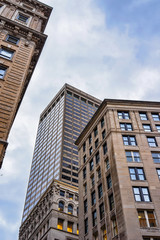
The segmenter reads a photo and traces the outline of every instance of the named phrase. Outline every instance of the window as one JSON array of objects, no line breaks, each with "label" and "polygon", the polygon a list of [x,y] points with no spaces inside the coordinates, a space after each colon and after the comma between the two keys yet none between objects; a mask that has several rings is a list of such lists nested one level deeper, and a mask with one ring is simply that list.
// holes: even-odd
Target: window
[{"label": "window", "polygon": [[87,198],[84,202],[84,213],[87,213],[88,209]]},{"label": "window", "polygon": [[88,232],[88,219],[87,217],[84,221],[85,234],[89,233]]},{"label": "window", "polygon": [[62,230],[63,230],[63,219],[58,219],[57,228],[57,229]]},{"label": "window", "polygon": [[1,48],[0,51],[0,57],[1,57],[11,60],[13,56],[13,54],[14,52],[10,50],[3,48]]},{"label": "window", "polygon": [[92,207],[95,203],[96,205],[96,197],[95,192],[94,190],[91,194],[91,197]]},{"label": "window", "polygon": [[113,237],[117,236],[118,234],[117,222],[115,218],[113,219],[112,220],[112,227]]},{"label": "window", "polygon": [[70,203],[68,206],[68,212],[69,214],[73,214],[73,207]]},{"label": "window", "polygon": [[110,167],[109,159],[107,157],[106,162],[106,169],[108,170]]},{"label": "window", "polygon": [[98,131],[97,127],[95,127],[94,132],[94,137],[96,137],[98,133]]},{"label": "window", "polygon": [[73,200],[73,194],[69,193],[69,199],[72,200]]},{"label": "window", "polygon": [[0,66],[0,79],[3,79],[5,75],[7,68],[3,66]]},{"label": "window", "polygon": [[99,151],[98,151],[95,156],[96,164],[100,161]]},{"label": "window", "polygon": [[90,164],[90,171],[92,171],[94,167],[94,164],[93,159],[91,159]]},{"label": "window", "polygon": [[156,125],[157,131],[160,132],[160,125]]},{"label": "window", "polygon": [[148,120],[147,114],[144,112],[140,112],[139,115],[140,115],[140,119],[143,120]]},{"label": "window", "polygon": [[140,226],[141,227],[143,228],[148,227],[155,227],[157,226],[154,212],[153,210],[138,210],[138,215]]},{"label": "window", "polygon": [[98,142],[99,144],[98,138],[95,142],[95,148],[99,147],[98,146]]},{"label": "window", "polygon": [[73,231],[73,223],[69,221],[68,220],[67,232],[68,232],[72,233]]},{"label": "window", "polygon": [[18,13],[17,19],[20,21],[27,23],[29,18],[29,17],[24,15],[20,13]]},{"label": "window", "polygon": [[160,163],[160,152],[152,152],[152,156],[154,163]]},{"label": "window", "polygon": [[91,144],[92,140],[92,136],[90,134],[89,139],[89,144]]},{"label": "window", "polygon": [[84,186],[84,193],[86,196],[87,192],[87,183],[85,183]]},{"label": "window", "polygon": [[118,119],[129,119],[130,117],[129,116],[129,112],[124,112],[118,111]]},{"label": "window", "polygon": [[123,134],[123,141],[124,145],[128,146],[129,145],[136,146],[137,144],[136,145],[136,140],[135,136],[129,136],[125,135],[125,137]]},{"label": "window", "polygon": [[83,179],[87,178],[86,177],[86,168],[84,168],[83,171]]},{"label": "window", "polygon": [[160,121],[159,113],[152,113],[152,117],[154,121]]},{"label": "window", "polygon": [[86,143],[84,143],[83,146],[83,152],[85,152],[86,148]]},{"label": "window", "polygon": [[83,163],[87,162],[86,161],[86,155],[84,155],[83,158]]},{"label": "window", "polygon": [[159,181],[160,179],[160,169],[157,168],[156,170],[158,175]]},{"label": "window", "polygon": [[91,178],[91,182],[92,186],[93,187],[95,183],[95,181],[94,174]]},{"label": "window", "polygon": [[127,162],[140,162],[141,160],[140,161],[140,156],[138,151],[126,151],[126,154]]},{"label": "window", "polygon": [[103,192],[102,185],[101,183],[98,187],[98,193],[99,199],[103,196]]},{"label": "window", "polygon": [[64,204],[61,200],[59,203],[58,210],[60,211],[64,211]]},{"label": "window", "polygon": [[61,190],[60,191],[60,196],[64,196],[63,197],[65,196],[65,191]]},{"label": "window", "polygon": [[104,139],[106,135],[106,133],[105,128],[102,133],[102,139]]},{"label": "window", "polygon": [[102,240],[107,240],[107,235],[106,228],[103,228],[102,231]]},{"label": "window", "polygon": [[92,146],[91,148],[90,146],[89,152],[90,156],[92,154],[93,150]]},{"label": "window", "polygon": [[132,131],[133,129],[132,128],[132,124],[130,123],[120,123],[120,126],[121,130],[128,131]]},{"label": "window", "polygon": [[77,235],[79,235],[79,224],[77,224]]},{"label": "window", "polygon": [[101,121],[101,128],[105,127],[104,126],[104,118],[102,118]]},{"label": "window", "polygon": [[103,145],[103,150],[104,156],[107,152],[107,144],[105,142]]},{"label": "window", "polygon": [[113,195],[112,193],[109,197],[109,202],[110,210],[111,212],[114,207],[114,200]]},{"label": "window", "polygon": [[95,209],[92,213],[92,218],[93,228],[96,224],[97,226],[97,213]]},{"label": "window", "polygon": [[111,176],[110,173],[107,177],[107,184],[108,190],[112,187],[112,183]]},{"label": "window", "polygon": [[143,240],[160,240],[160,237],[144,237]]},{"label": "window", "polygon": [[151,132],[151,128],[150,124],[143,124],[144,131],[149,132]]},{"label": "window", "polygon": [[100,217],[100,221],[104,216],[104,204],[102,203],[99,207]]},{"label": "window", "polygon": [[148,188],[146,187],[133,187],[133,191],[135,199],[137,202],[143,201],[146,202],[151,202],[151,201]]},{"label": "window", "polygon": [[133,167],[131,168],[130,166],[129,171],[131,180],[141,180],[141,181],[145,180],[145,176],[144,173],[143,168],[139,168]]},{"label": "window", "polygon": [[6,41],[8,41],[9,42],[17,45],[19,41],[19,38],[16,37],[11,35],[7,35]]},{"label": "window", "polygon": [[100,180],[101,178],[101,171],[100,166],[97,171],[97,179]]},{"label": "window", "polygon": [[157,143],[155,137],[147,137],[147,140],[150,147],[157,147]]}]

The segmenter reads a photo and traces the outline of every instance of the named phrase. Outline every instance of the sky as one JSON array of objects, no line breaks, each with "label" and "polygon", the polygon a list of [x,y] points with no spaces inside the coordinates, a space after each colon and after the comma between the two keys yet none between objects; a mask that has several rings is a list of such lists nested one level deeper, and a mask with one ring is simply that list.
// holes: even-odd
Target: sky
[{"label": "sky", "polygon": [[160,29],[159,25],[160,21],[160,0],[155,0],[69,0],[40,0],[54,8],[45,32],[48,36],[48,38],[40,58],[13,125],[8,141],[9,143],[2,168],[0,171],[0,240],[14,240],[18,239],[18,232],[21,221],[32,158],[39,118],[40,114],[47,105],[63,85],[67,83],[84,91],[100,99],[109,98],[127,99],[160,101]]}]

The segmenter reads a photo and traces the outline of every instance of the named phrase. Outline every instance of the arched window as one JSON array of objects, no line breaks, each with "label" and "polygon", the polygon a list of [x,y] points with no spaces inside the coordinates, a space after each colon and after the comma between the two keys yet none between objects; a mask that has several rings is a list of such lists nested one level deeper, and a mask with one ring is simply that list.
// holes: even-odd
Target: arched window
[{"label": "arched window", "polygon": [[64,211],[64,204],[61,200],[59,203],[58,210],[60,211]]},{"label": "arched window", "polygon": [[69,214],[73,214],[73,207],[70,203],[68,206],[68,212]]}]

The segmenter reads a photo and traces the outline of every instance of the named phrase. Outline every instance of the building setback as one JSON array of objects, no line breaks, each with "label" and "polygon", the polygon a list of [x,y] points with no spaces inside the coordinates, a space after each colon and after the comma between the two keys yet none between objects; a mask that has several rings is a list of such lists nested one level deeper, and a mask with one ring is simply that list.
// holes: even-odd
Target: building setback
[{"label": "building setback", "polygon": [[38,1],[34,0],[26,1],[28,0],[2,0],[0,4],[0,168],[1,168],[6,148],[8,144],[7,139],[12,125],[21,102],[41,52],[46,40],[47,36],[43,34],[50,15],[52,10],[52,8]]},{"label": "building setback", "polygon": [[[20,239],[23,239],[22,234],[24,226],[30,226],[30,217],[36,209],[37,205],[49,188],[53,181],[58,181],[62,184],[66,184],[67,188],[71,187],[70,192],[74,189],[76,194],[78,193],[78,172],[79,166],[77,145],[76,147],[74,143],[77,138],[97,109],[101,102],[101,101],[67,84],[66,83],[41,114],[38,129],[36,141],[30,175],[26,197],[20,233]],[[59,212],[63,212],[62,217],[55,218],[54,224],[56,224],[57,231],[54,231],[54,235],[55,239],[63,240],[59,236],[65,236],[65,239],[78,239],[78,236],[73,235],[72,238],[68,238],[65,222],[66,222],[66,217],[67,210]],[[70,219],[73,214],[71,214],[69,222],[77,224],[78,222],[78,218],[76,214],[76,219]],[[60,199],[57,199],[57,205],[52,206],[55,211],[59,211],[58,208]],[[62,229],[58,228],[59,224],[58,225],[59,218],[64,224]],[[74,197],[71,204],[77,206],[78,202],[75,202],[78,197],[78,194],[75,200]],[[32,239],[33,235],[29,235],[25,239]],[[53,227],[51,220],[49,225]],[[60,195],[60,189],[57,194]],[[64,196],[68,198],[69,194]],[[77,228],[73,227],[74,231]],[[49,235],[47,240],[50,240]],[[39,227],[35,228],[39,230]],[[64,202],[66,202],[65,198]]]},{"label": "building setback", "polygon": [[79,226],[80,240],[95,239],[105,239],[109,240],[113,239],[128,240],[160,240],[160,182],[160,102],[155,102],[120,100],[114,100],[106,99],[100,106],[79,137],[75,142],[78,146],[80,163],[79,176],[79,210],[81,213],[79,216]]}]

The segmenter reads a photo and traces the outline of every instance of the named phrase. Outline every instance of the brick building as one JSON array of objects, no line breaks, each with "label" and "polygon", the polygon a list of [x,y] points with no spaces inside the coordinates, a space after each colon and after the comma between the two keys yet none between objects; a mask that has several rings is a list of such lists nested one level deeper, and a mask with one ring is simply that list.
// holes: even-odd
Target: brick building
[{"label": "brick building", "polygon": [[160,240],[160,151],[160,102],[150,102],[123,100],[112,100],[106,99],[100,106],[79,137],[76,142],[78,146],[80,163],[79,176],[79,210],[81,214],[79,217],[80,235],[79,240],[101,239],[140,240]]},{"label": "brick building", "polygon": [[39,57],[47,37],[44,33],[45,28],[52,10],[52,8],[38,1],[34,0],[26,1],[28,0],[2,0],[0,4],[0,168],[2,164],[6,148],[8,144],[7,139],[12,125],[21,102],[26,90]]}]

